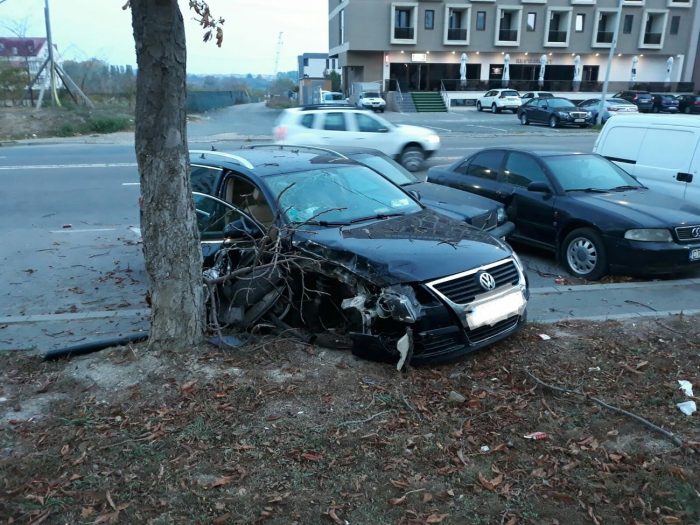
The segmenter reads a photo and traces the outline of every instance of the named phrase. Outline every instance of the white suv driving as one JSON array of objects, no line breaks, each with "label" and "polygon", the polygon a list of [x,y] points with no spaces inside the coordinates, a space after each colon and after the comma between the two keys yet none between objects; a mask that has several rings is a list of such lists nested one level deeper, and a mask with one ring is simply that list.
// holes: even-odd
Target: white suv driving
[{"label": "white suv driving", "polygon": [[276,143],[292,145],[339,146],[356,146],[376,149],[395,159],[410,171],[416,171],[422,168],[424,160],[430,157],[440,148],[440,137],[430,129],[407,125],[395,125],[369,111],[356,109],[350,106],[329,106],[317,105],[286,109],[281,114],[273,130],[273,136]]},{"label": "white suv driving", "polygon": [[482,111],[485,109],[490,109],[493,113],[497,113],[504,109],[510,110],[515,113],[522,103],[519,93],[515,90],[511,89],[493,89],[486,93],[477,100],[476,107],[478,111]]}]

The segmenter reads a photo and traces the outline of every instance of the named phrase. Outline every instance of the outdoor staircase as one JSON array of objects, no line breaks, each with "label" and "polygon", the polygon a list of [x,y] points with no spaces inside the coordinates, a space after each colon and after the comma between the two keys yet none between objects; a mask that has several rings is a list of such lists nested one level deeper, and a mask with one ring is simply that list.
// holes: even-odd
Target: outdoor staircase
[{"label": "outdoor staircase", "polygon": [[416,109],[412,97],[407,93],[400,97],[396,97],[395,100],[396,108],[399,112],[404,113],[415,113]]},{"label": "outdoor staircase", "polygon": [[439,92],[410,92],[411,99],[412,99],[415,106],[415,110],[418,112],[447,112],[447,108],[441,95]]}]

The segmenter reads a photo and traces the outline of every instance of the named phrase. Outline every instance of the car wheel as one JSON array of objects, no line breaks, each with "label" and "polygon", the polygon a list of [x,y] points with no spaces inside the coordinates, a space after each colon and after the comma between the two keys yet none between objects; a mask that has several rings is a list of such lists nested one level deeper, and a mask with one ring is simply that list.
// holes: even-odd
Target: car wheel
[{"label": "car wheel", "polygon": [[495,103],[493,103],[491,107],[491,112],[494,113],[498,113],[499,110],[498,109]]},{"label": "car wheel", "polygon": [[580,228],[569,233],[564,240],[562,247],[562,258],[568,272],[577,277],[584,278],[590,280],[597,280],[604,276],[607,272],[607,259],[603,242],[599,233],[593,229],[587,228]]},{"label": "car wheel", "polygon": [[529,125],[530,123],[526,114],[526,113],[522,112],[520,116],[520,121],[522,125]]},{"label": "car wheel", "polygon": [[409,171],[414,172],[420,169],[425,159],[425,154],[421,147],[417,146],[406,146],[402,152],[399,159],[400,164],[404,166]]},{"label": "car wheel", "polygon": [[553,115],[552,115],[549,120],[549,126],[550,128],[554,128],[558,127],[558,122],[557,118]]},{"label": "car wheel", "polygon": [[483,111],[483,109],[481,104],[478,100],[476,106],[477,111]]},{"label": "car wheel", "polygon": [[691,110],[690,112],[690,106],[687,106],[686,108],[685,106],[684,113],[689,114],[690,114]]},{"label": "car wheel", "polygon": [[652,109],[652,113],[657,113],[659,112],[659,108],[657,107],[653,107]]}]

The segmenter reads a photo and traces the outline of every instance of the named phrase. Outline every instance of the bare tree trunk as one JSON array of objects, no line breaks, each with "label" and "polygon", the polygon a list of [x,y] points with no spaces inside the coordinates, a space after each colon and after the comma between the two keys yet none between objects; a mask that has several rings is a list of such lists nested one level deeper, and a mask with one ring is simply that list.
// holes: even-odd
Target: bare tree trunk
[{"label": "bare tree trunk", "polygon": [[136,96],[135,144],[143,201],[141,225],[146,269],[148,274],[152,305],[152,314],[149,347],[153,349],[178,348],[184,349],[201,340],[204,325],[202,261],[189,175],[189,161],[186,131],[186,47],[183,19],[176,0],[131,0],[132,18],[138,68]]}]

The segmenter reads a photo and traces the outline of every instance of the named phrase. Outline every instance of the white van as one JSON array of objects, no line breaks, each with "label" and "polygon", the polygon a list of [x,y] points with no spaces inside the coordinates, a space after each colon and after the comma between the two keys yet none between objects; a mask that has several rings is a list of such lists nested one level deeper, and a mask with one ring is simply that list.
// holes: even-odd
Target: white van
[{"label": "white van", "polygon": [[619,114],[608,120],[596,140],[593,151],[609,159],[640,180],[640,182],[652,189],[700,204],[700,117],[691,115],[675,115]]}]

